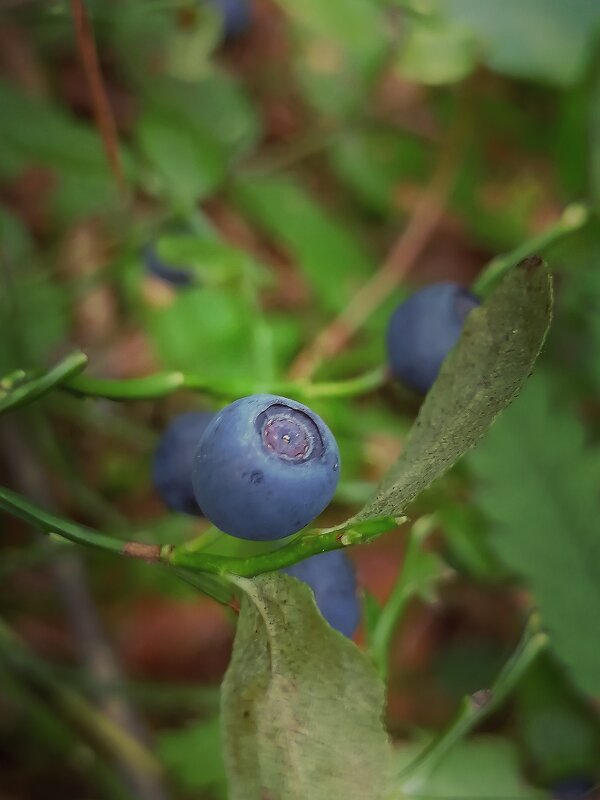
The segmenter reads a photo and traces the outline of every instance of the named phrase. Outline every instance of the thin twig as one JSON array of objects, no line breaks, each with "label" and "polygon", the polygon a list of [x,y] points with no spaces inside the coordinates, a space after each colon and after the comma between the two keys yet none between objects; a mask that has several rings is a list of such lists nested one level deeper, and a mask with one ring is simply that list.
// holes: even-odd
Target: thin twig
[{"label": "thin twig", "polygon": [[91,94],[94,113],[103,143],[110,169],[120,190],[125,193],[126,184],[119,153],[118,135],[114,116],[109,102],[101,72],[92,26],[83,0],[71,0],[71,7],[78,48],[86,78]]},{"label": "thin twig", "polygon": [[307,347],[300,352],[290,367],[289,376],[295,380],[308,380],[326,359],[333,357],[340,352],[373,312],[408,274],[442,219],[448,196],[452,188],[462,148],[461,142],[464,123],[463,116],[459,110],[457,124],[446,140],[437,168],[428,187],[418,202],[404,230],[395,243],[380,269],[363,285],[337,317],[323,329]]}]

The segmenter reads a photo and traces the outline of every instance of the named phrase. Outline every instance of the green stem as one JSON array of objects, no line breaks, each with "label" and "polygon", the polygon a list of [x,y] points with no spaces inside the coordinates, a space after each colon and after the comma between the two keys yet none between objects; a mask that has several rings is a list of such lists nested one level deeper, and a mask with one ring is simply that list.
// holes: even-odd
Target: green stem
[{"label": "green stem", "polygon": [[102,534],[92,529],[72,523],[36,507],[18,494],[0,486],[0,509],[5,511],[48,534],[56,535],[75,543],[123,555],[126,542]]},{"label": "green stem", "polygon": [[531,631],[534,626],[529,625],[514,653],[502,669],[491,689],[464,698],[458,713],[448,729],[433,740],[401,773],[399,777],[403,782],[402,789],[407,794],[418,794],[424,783],[452,747],[469,733],[473,728],[499,708],[540,653],[547,646],[548,638],[546,634],[537,630]]},{"label": "green stem", "polygon": [[[57,387],[83,370],[87,364],[87,356],[83,353],[78,351],[69,355],[47,372],[38,377],[33,378],[16,386],[5,378],[5,385],[0,387],[0,412],[16,408],[30,403]],[[18,373],[13,373],[12,378],[16,378]],[[26,374],[20,373],[26,379]]]},{"label": "green stem", "polygon": [[565,237],[581,229],[588,221],[590,214],[589,210],[584,204],[572,204],[565,209],[557,222],[546,230],[523,243],[509,253],[500,255],[491,260],[474,282],[472,288],[473,292],[481,297],[485,297],[508,270],[527,257],[537,253],[556,243]]},{"label": "green stem", "polygon": [[420,546],[423,540],[434,528],[437,522],[433,515],[420,519],[413,526],[409,539],[401,571],[397,579],[391,594],[386,604],[382,609],[373,632],[370,647],[371,654],[383,680],[387,678],[389,655],[390,648],[394,633],[403,615],[409,601],[415,594],[420,584],[415,579],[422,552]]},{"label": "green stem", "polygon": [[[384,516],[360,522],[351,519],[333,528],[323,529],[306,529],[287,544],[273,551],[241,557],[222,556],[198,550],[197,540],[175,547],[120,540],[65,520],[38,508],[21,496],[0,486],[0,508],[48,534],[56,535],[69,541],[120,555],[166,565],[187,572],[208,573],[213,576],[224,577],[231,575],[249,577],[291,565],[312,555],[351,545],[365,543],[405,522],[406,518]],[[219,588],[222,592],[222,581],[218,581]]]},{"label": "green stem", "polygon": [[[175,371],[155,374],[151,376],[121,380],[99,379],[83,375],[71,379],[63,384],[63,388],[77,395],[99,397],[118,401],[152,399],[159,398],[173,393],[184,385],[184,376],[182,372]],[[198,388],[208,388],[204,385]]]},{"label": "green stem", "polygon": [[354,396],[373,391],[384,385],[387,379],[387,371],[383,366],[362,375],[341,381],[317,383],[281,381],[247,382],[236,381],[215,383],[200,376],[178,371],[160,373],[150,376],[123,380],[101,379],[84,376],[76,376],[62,384],[63,388],[77,395],[99,397],[120,401],[129,401],[160,398],[171,394],[181,388],[187,388],[226,399],[258,393],[267,393],[291,396],[300,400]]},{"label": "green stem", "polygon": [[331,529],[308,529],[301,533],[287,545],[267,553],[242,557],[228,557],[202,552],[191,551],[186,544],[174,548],[165,546],[160,555],[166,562],[176,567],[184,567],[197,571],[223,576],[232,574],[243,577],[249,577],[283,568],[314,555],[347,546],[365,543],[394,528],[406,520],[404,518],[381,517],[376,519],[354,524],[351,520]]}]

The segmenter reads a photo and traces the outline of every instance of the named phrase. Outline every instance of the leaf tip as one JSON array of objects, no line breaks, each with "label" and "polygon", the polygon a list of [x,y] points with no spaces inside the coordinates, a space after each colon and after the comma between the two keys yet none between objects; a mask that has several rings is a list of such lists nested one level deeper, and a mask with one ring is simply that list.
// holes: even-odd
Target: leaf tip
[{"label": "leaf tip", "polygon": [[524,259],[518,264],[518,268],[528,272],[534,272],[544,265],[544,261],[542,257],[538,255],[533,255]]}]

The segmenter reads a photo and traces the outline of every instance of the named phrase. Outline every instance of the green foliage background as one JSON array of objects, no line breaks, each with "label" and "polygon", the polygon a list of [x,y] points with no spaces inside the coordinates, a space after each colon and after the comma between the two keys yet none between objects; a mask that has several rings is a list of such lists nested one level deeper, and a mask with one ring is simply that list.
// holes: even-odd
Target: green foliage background
[{"label": "green foliage background", "polygon": [[[14,37],[22,60],[0,59],[0,392],[2,483],[28,497],[26,504],[4,492],[1,504],[29,525],[3,519],[0,650],[1,747],[8,753],[6,779],[15,797],[41,796],[150,797],[123,780],[118,759],[128,747],[100,722],[82,726],[81,699],[94,706],[98,689],[73,654],[56,656],[27,633],[32,620],[51,612],[50,630],[63,618],[47,575],[69,548],[63,539],[99,535],[98,548],[118,551],[126,540],[173,546],[178,573],[95,553],[86,559],[87,581],[113,639],[120,619],[149,597],[192,604],[201,595],[230,600],[226,564],[272,565],[272,554],[206,538],[202,524],[165,513],[154,500],[148,475],[153,447],[168,418],[187,408],[215,408],[242,394],[274,388],[310,403],[329,423],[340,445],[344,472],[335,502],[321,522],[349,544],[368,542],[409,514],[410,522],[381,541],[409,541],[403,554],[390,543],[386,558],[397,562],[386,605],[373,595],[381,576],[365,580],[362,652],[327,629],[304,592],[280,578],[236,579],[245,607],[219,718],[216,690],[200,677],[186,689],[173,680],[162,686],[127,674],[125,695],[152,723],[140,762],[175,798],[305,798],[340,793],[337,765],[351,762],[361,775],[346,774],[345,797],[382,797],[544,797],[554,781],[576,774],[600,781],[600,536],[598,423],[600,376],[600,10],[596,0],[256,0],[248,33],[223,45],[221,18],[211,3],[182,0],[87,4],[117,125],[126,192],[120,191],[108,166],[79,59],[68,2],[0,5],[0,35]],[[424,427],[410,431],[421,401],[400,386],[380,385],[384,331],[391,309],[417,285],[446,279],[475,284],[488,298],[419,414]],[[459,636],[454,656],[438,642],[427,664],[431,675],[413,716],[393,715],[394,698],[411,694],[410,670],[392,654],[418,613],[444,619],[454,588],[483,598],[510,597],[507,628],[486,662],[484,642]],[[288,367],[375,274],[431,194],[444,211],[410,270],[366,317],[346,348],[321,362],[310,380],[292,381]],[[498,286],[495,275],[534,253],[544,256],[555,278],[554,322],[534,377],[463,462],[427,488],[476,442],[528,374],[546,332],[548,285],[518,286],[518,271]],[[195,283],[177,293],[146,275],[141,251],[150,242],[167,261],[191,269]],[[255,648],[257,728],[245,731],[237,698]],[[440,685],[485,689],[493,682],[499,699],[484,713]],[[322,752],[320,736],[329,744],[336,680],[347,689],[339,738]],[[309,624],[293,638],[277,614],[284,597]],[[533,630],[531,649],[513,671],[509,657],[522,629]],[[388,681],[388,730],[380,723],[382,685],[370,661]],[[281,664],[270,674],[259,668],[267,648],[280,648]],[[367,544],[351,549],[361,577],[372,552]],[[264,642],[248,635],[250,623],[265,618]],[[58,542],[40,541],[30,527],[57,534]],[[440,163],[450,176],[447,196],[439,187]],[[293,542],[276,557],[307,555]],[[220,752],[224,734],[230,793]],[[318,659],[308,673],[302,651]],[[359,375],[358,390],[341,386]],[[503,326],[520,333],[506,342]],[[245,765],[232,766],[236,747]]]}]

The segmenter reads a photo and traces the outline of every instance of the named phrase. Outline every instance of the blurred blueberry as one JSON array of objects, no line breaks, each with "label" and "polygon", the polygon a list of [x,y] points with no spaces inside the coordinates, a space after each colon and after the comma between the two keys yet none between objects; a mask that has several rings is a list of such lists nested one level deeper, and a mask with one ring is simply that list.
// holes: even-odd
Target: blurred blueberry
[{"label": "blurred blueberry", "polygon": [[148,274],[161,280],[168,284],[179,288],[191,285],[195,282],[195,277],[192,271],[188,268],[181,266],[171,264],[165,261],[159,254],[155,243],[149,243],[142,249],[142,256],[145,268]]},{"label": "blurred blueberry", "polygon": [[551,790],[551,795],[554,800],[593,800],[592,794],[595,788],[594,782],[587,777],[583,776],[575,776],[564,778],[552,785]]},{"label": "blurred blueberry", "polygon": [[204,516],[194,496],[192,481],[192,472],[195,453],[202,435],[215,415],[208,412],[188,412],[174,418],[163,433],[161,437],[154,455],[152,474],[154,484],[165,505],[171,510],[195,516]]},{"label": "blurred blueberry", "polygon": [[466,317],[479,303],[478,299],[462,286],[449,282],[430,285],[416,292],[396,308],[389,322],[387,333],[387,354],[393,376],[417,392],[426,393],[433,384],[444,360],[459,339]]},{"label": "blurred blueberry", "polygon": [[357,592],[355,572],[351,561],[342,550],[334,550],[308,558],[281,571],[306,583],[314,592],[316,604],[325,620],[335,629],[348,637],[352,637],[358,626],[360,619],[360,604]]},{"label": "blurred blueberry", "polygon": [[225,41],[237,38],[245,34],[249,27],[251,22],[251,9],[249,0],[208,0],[221,16],[223,27],[223,37]]},{"label": "blurred blueberry", "polygon": [[339,451],[331,431],[313,411],[298,402],[274,395],[254,395],[237,400],[217,414],[203,435],[194,461],[193,484],[197,501],[210,521],[223,531],[239,538],[260,541],[275,540],[291,535],[304,527],[322,512],[332,499],[339,479]]}]

